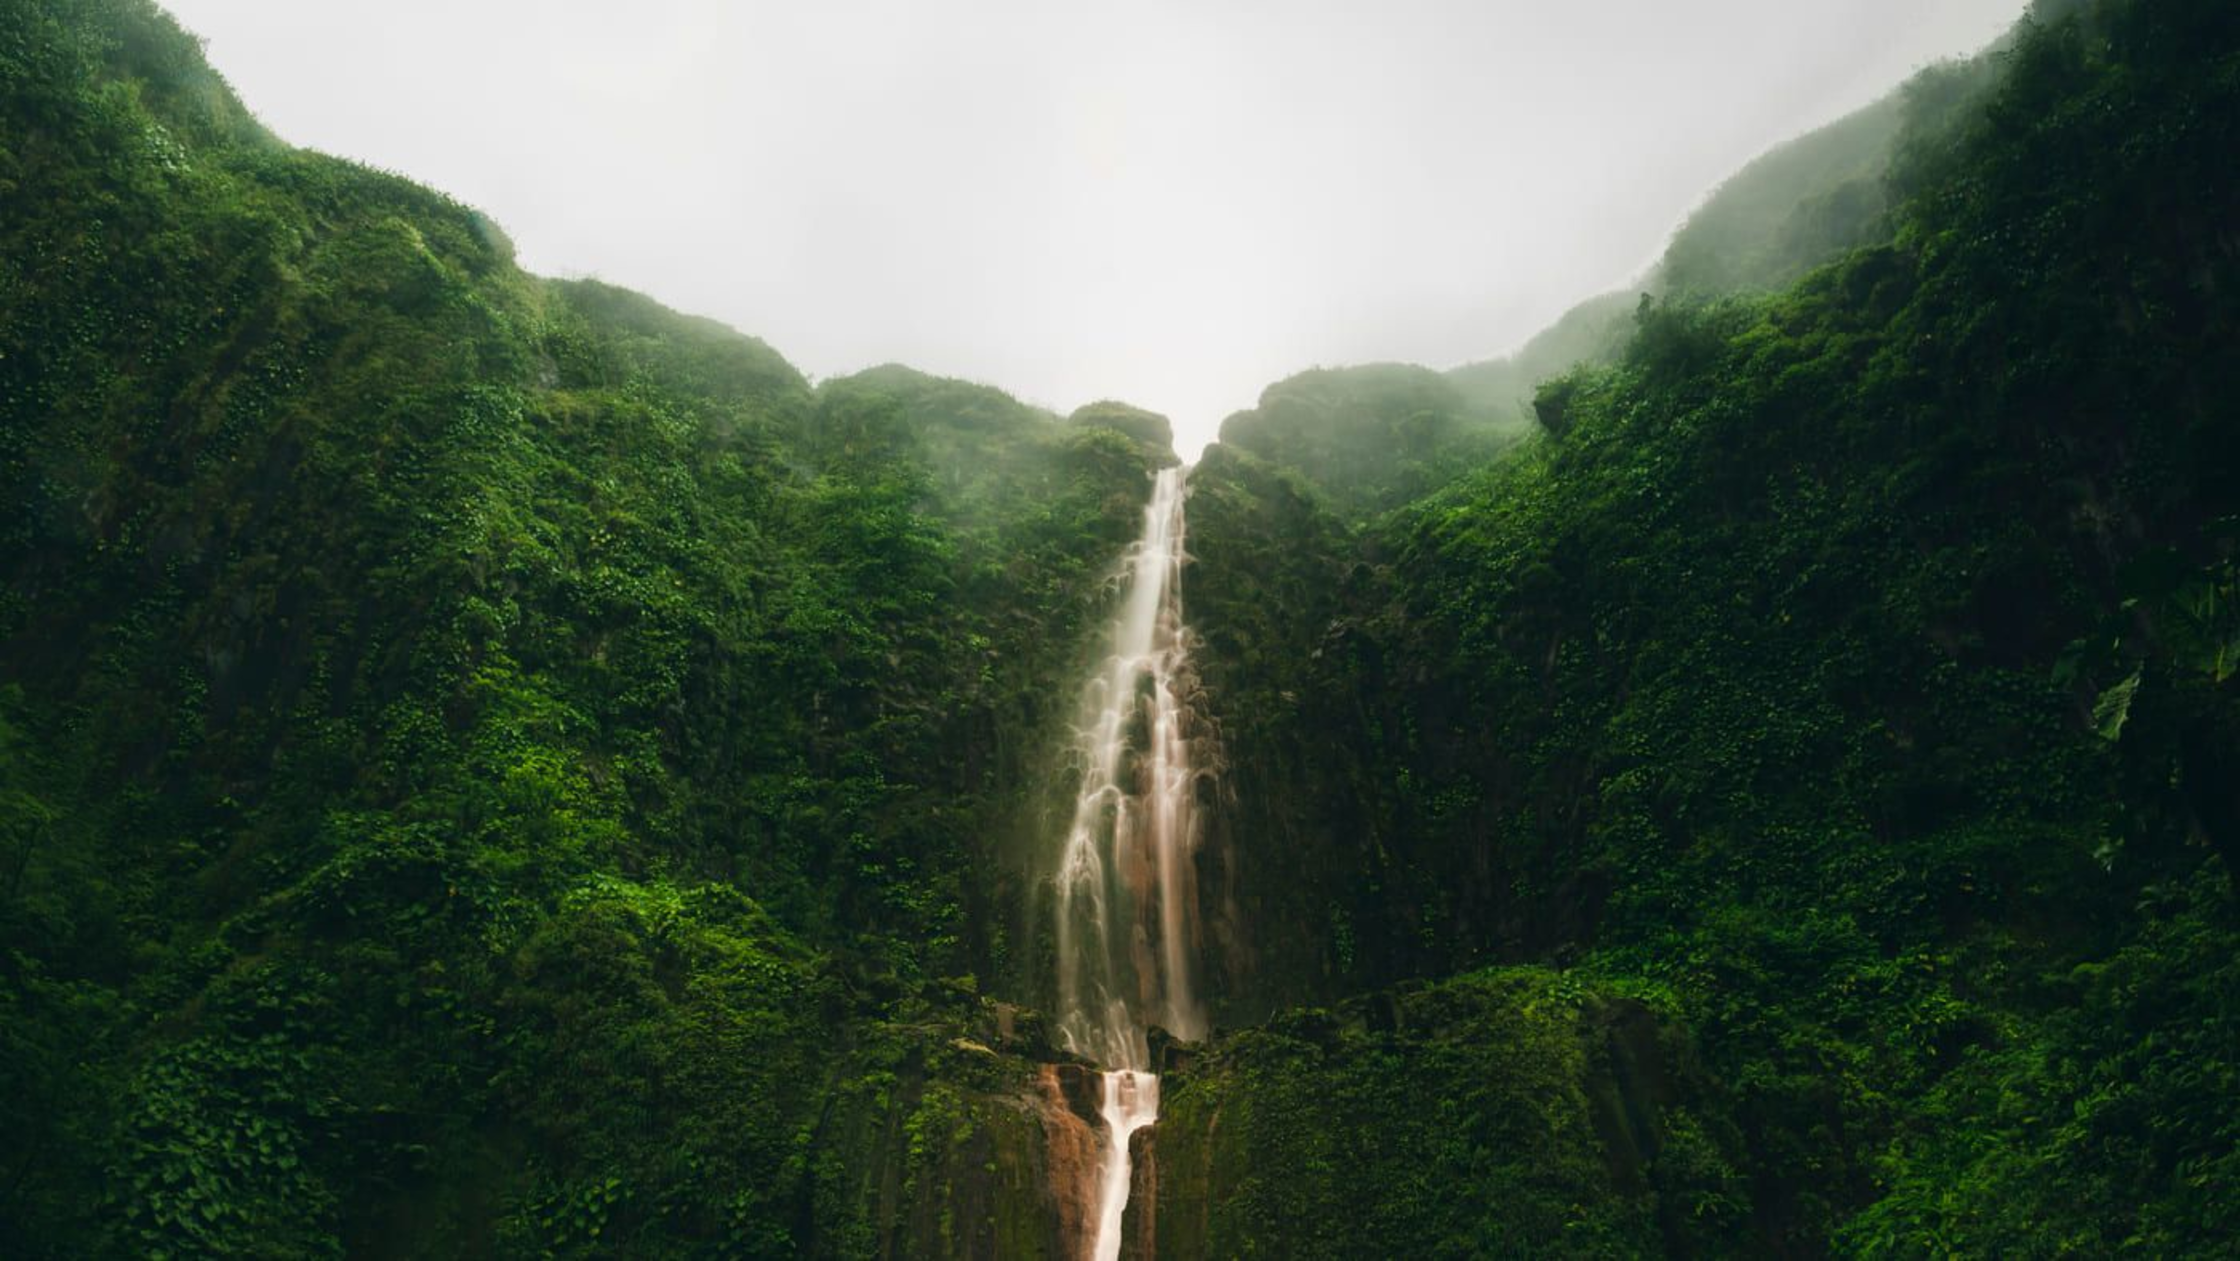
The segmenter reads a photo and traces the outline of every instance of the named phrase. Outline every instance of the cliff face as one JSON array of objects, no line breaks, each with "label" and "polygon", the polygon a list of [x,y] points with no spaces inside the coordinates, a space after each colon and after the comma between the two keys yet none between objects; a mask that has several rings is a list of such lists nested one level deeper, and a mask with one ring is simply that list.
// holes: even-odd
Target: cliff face
[{"label": "cliff face", "polygon": [[[1330,416],[1256,420],[1251,453],[1213,448],[1198,475],[1189,605],[1206,644],[1199,666],[1229,739],[1228,823],[1241,925],[1263,991],[1311,1004],[1493,964],[1538,963],[1636,999],[1691,1037],[1741,1139],[1710,1198],[1768,1250],[1903,1252],[1932,1237],[1979,1249],[2191,1248],[2236,1229],[2230,1210],[2190,1191],[2197,1169],[2229,1167],[2233,1110],[2169,1083],[2229,1073],[2234,930],[2224,750],[2237,721],[2231,669],[2240,345],[2240,185],[2223,153],[2240,135],[2240,20],[2227,5],[2044,5],[2007,50],[1948,87],[1950,115],[1901,139],[1879,228],[1781,293],[1641,304],[1619,355],[1542,391],[1547,432],[1380,518],[1331,510],[1381,494],[1382,465],[1354,485],[1326,442]],[[1285,1043],[1280,1071],[1176,1085],[1157,1144],[1160,1236],[1230,1242],[1333,1203],[1410,1242],[1502,1237],[1330,1181],[1355,1153],[1221,1145],[1260,1108],[1297,1108],[1275,1131],[1312,1137],[1368,1122],[1325,1103],[1359,1089],[1347,1060]],[[1416,1110],[1456,1107],[1465,1089],[1405,1045],[1382,1047],[1424,1091]],[[1594,1225],[1631,1252],[1657,1211]]]},{"label": "cliff face", "polygon": [[[1092,1080],[1025,1006],[1054,973],[1030,889],[1072,688],[1166,442],[1160,418],[1113,403],[1062,420],[991,389],[889,366],[813,387],[766,345],[604,285],[527,277],[482,216],[404,180],[289,148],[254,125],[182,32],[142,0],[0,0],[0,735],[0,1254],[1068,1256],[1079,1249],[1099,1135]],[[1225,770],[1206,784],[1209,1040],[1160,1046],[1166,1115],[1138,1137],[1131,1254],[2192,1253],[2237,1235],[2240,950],[2232,889],[2240,379],[2240,9],[2203,0],[2047,4],[1941,128],[1900,141],[1877,228],[1779,294],[1635,307],[1621,349],[1544,393],[1547,433],[1416,368],[1314,372],[1277,385],[1192,474],[1184,603]]]},{"label": "cliff face", "polygon": [[1566,1251],[1593,1254],[1724,1251],[1738,1245],[1747,1217],[1733,1158],[1738,1138],[1680,1032],[1634,1001],[1595,992],[1560,974],[1510,968],[1386,992],[1327,1009],[1294,1010],[1260,1028],[1169,1051],[1161,1121],[1148,1134],[1135,1223],[1161,1257],[1222,1256],[1257,1248],[1288,1256],[1490,1256],[1527,1254],[1560,1239]]},{"label": "cliff face", "polygon": [[790,1246],[810,1255],[1074,1260],[1082,1255],[1093,1228],[1093,1179],[1101,1152],[1095,1074],[1079,1065],[1038,1062],[961,1037],[944,1044],[919,1043],[893,1068],[850,1074],[815,1127],[804,1132],[803,1154],[814,1168],[811,1212],[792,1231]]},{"label": "cliff face", "polygon": [[1007,931],[1020,894],[1001,848],[1073,698],[1056,686],[1104,609],[1104,572],[1137,527],[1152,468],[1173,457],[1092,420],[1073,426],[992,390],[892,368],[812,387],[768,345],[609,286],[526,276],[483,216],[400,178],[287,146],[253,125],[186,34],[141,0],[0,2],[0,589],[0,958],[0,1125],[23,1154],[0,1167],[0,1251],[10,1255],[670,1251],[694,1247],[942,1250],[1053,1222],[1033,1060],[953,1082],[979,1059],[949,1045],[976,1035],[954,998],[1032,968],[1032,942]]}]

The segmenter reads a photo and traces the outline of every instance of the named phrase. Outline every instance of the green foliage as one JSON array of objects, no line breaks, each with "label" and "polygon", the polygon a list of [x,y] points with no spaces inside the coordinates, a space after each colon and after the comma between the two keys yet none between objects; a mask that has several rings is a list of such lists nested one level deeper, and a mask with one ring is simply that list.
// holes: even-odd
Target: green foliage
[{"label": "green foliage", "polygon": [[[141,1255],[228,1255],[286,1257],[340,1254],[333,1228],[336,1191],[313,1171],[309,1148],[325,1127],[327,1111],[317,1092],[314,1061],[302,1042],[311,1025],[282,1018],[252,1041],[238,1038],[184,1043],[145,1067],[125,1087],[136,1104],[125,1123],[124,1157],[109,1176],[118,1193],[116,1229],[125,1248]],[[268,1007],[302,998],[301,977],[264,996]]]},{"label": "green foliage", "polygon": [[2034,979],[2042,1024],[2010,1028],[1995,1044],[1969,1052],[1929,1092],[1877,1159],[1874,1175],[1880,1198],[1843,1227],[1837,1242],[1847,1252],[1870,1256],[1913,1255],[1922,1251],[2182,1255],[2233,1237],[2240,1224],[2225,1188],[2240,1169],[2240,1122],[2227,1102],[2240,1071],[2240,989],[2230,927],[2233,892],[2223,871],[2205,867],[2180,882],[2142,890],[2147,915],[2138,936],[2110,955]]},{"label": "green foliage", "polygon": [[[1984,55],[1925,68],[1891,94],[1837,121],[1784,143],[1749,163],[1710,194],[1674,236],[1656,265],[1639,281],[1639,292],[1699,300],[1787,289],[1811,271],[1865,245],[1887,241],[1892,230],[1887,213],[1894,192],[1901,196],[1912,186],[1914,156],[1946,147],[1951,131],[1967,118],[1997,70],[2005,41]],[[1466,364],[1445,374],[1476,405],[1503,415],[1534,419],[1533,398],[1541,385],[1579,366],[1606,367],[1621,359],[1632,336],[1637,291],[1629,288],[1585,299],[1508,356]]]},{"label": "green foliage", "polygon": [[[2235,697],[2221,668],[2240,454],[2229,419],[2240,404],[2240,263],[2225,227],[2240,217],[2240,28],[2229,5],[2110,3],[2041,11],[1977,77],[1920,88],[1933,119],[1903,132],[1883,241],[1847,253],[1780,294],[1645,303],[1619,361],[1570,373],[1539,392],[1549,433],[1337,544],[1328,517],[1301,518],[1210,455],[1193,504],[1194,590],[1263,589],[1287,545],[1340,588],[1305,606],[1313,631],[1268,638],[1253,608],[1194,604],[1208,647],[1243,641],[1251,654],[1203,667],[1224,721],[1239,728],[1224,823],[1239,870],[1295,874],[1285,913],[1327,936],[1321,975],[1285,979],[1341,993],[1516,957],[1564,962],[1598,984],[1644,995],[1692,1029],[1743,1141],[1736,1190],[1761,1245],[1794,1252],[2184,1251],[2233,1236],[2226,1208],[2203,1191],[2230,1155],[2229,959],[2240,945],[2229,882],[2240,839]],[[1199,500],[1243,506],[1234,521],[1195,511]]]},{"label": "green foliage", "polygon": [[1166,453],[1172,462],[1172,425],[1165,416],[1116,401],[1107,400],[1088,404],[1075,410],[1067,419],[1069,425],[1101,427],[1115,430],[1156,453]]},{"label": "green foliage", "polygon": [[1462,365],[1444,374],[1473,404],[1501,415],[1533,419],[1532,399],[1540,383],[1581,364],[1605,365],[1621,355],[1632,331],[1630,319],[1638,299],[1631,292],[1619,291],[1598,295],[1581,302],[1509,356]]},{"label": "green foliage", "polygon": [[1156,1148],[1159,1248],[1165,1255],[1355,1256],[1364,1251],[1419,1257],[1539,1256],[1639,1256],[1664,1247],[1687,1251],[1732,1248],[1741,1219],[1732,1202],[1731,1132],[1714,1140],[1693,1114],[1672,1105],[1686,1083],[1685,1050],[1637,1006],[1593,992],[1563,974],[1502,968],[1329,1011],[1294,1010],[1264,1028],[1227,1038],[1165,1079]]},{"label": "green foliage", "polygon": [[764,344],[597,282],[545,282],[516,271],[505,238],[479,214],[399,178],[283,146],[253,125],[182,32],[143,0],[11,0],[0,7],[0,475],[0,910],[0,1066],[11,1152],[0,1164],[0,1253],[600,1251],[769,1253],[845,1233],[812,1213],[799,1146],[854,1067],[818,1051],[944,976],[1005,971],[992,867],[1056,714],[1048,686],[1105,606],[1104,571],[1133,532],[1156,455],[1103,428],[1068,427],[995,391],[886,368],[815,389]]},{"label": "green foliage", "polygon": [[1267,387],[1255,409],[1234,414],[1222,423],[1221,441],[1296,472],[1328,499],[1334,513],[1349,521],[1371,516],[1417,497],[1497,453],[1521,436],[1525,427],[1510,409],[1473,398],[1437,373],[1411,365],[1385,364],[1312,370]]},{"label": "green foliage", "polygon": [[1753,160],[1713,192],[1674,236],[1656,269],[1656,289],[1675,295],[1713,295],[1785,289],[1812,269],[1874,238],[1887,202],[1883,175],[1904,126],[1909,90],[1891,94],[1843,118],[1790,141]]},{"label": "green foliage", "polygon": [[[482,215],[399,178],[286,147],[257,127],[179,29],[144,0],[0,0],[0,687],[0,1254],[1058,1255],[1035,1016],[979,996],[1029,991],[1039,974],[1011,847],[1039,826],[1038,784],[1168,431],[1151,413],[1103,402],[1062,421],[988,387],[886,367],[813,386],[762,343],[602,284],[529,278]],[[2234,1238],[2240,738],[2232,668],[2240,339],[2240,16],[2206,0],[2040,4],[2012,44],[1746,171],[1675,241],[1669,301],[1602,298],[1498,371],[1318,370],[1272,386],[1193,473],[1188,601],[1227,762],[1200,884],[1222,915],[1208,985],[1224,1025],[1315,1003],[1178,1056],[1158,1148],[1162,1233],[1184,1251],[1451,1254],[2188,1252]]]}]

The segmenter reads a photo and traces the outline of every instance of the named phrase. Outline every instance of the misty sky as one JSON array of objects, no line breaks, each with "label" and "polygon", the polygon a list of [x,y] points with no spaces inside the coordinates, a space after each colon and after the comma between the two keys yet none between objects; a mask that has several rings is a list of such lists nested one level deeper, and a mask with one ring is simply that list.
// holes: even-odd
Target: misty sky
[{"label": "misty sky", "polygon": [[1875,98],[1924,63],[1980,48],[2021,12],[2023,0],[1393,0],[1347,4],[1234,0],[1116,4],[947,0],[167,0],[255,112],[288,140],[399,171],[487,211],[507,229],[531,270],[605,278],[754,333],[819,378],[890,361],[991,383],[1060,411],[1106,396],[1170,413],[1187,454],[1270,381],[1307,366],[1398,358],[1445,367],[1509,350],[1580,298],[1635,278],[1690,208],[1731,171],[1772,144]]}]

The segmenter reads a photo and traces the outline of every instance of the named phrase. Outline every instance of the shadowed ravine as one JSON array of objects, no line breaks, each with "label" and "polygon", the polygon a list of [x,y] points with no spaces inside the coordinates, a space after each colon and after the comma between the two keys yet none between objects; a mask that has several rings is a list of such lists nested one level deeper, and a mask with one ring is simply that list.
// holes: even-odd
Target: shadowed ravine
[{"label": "shadowed ravine", "polygon": [[1149,1061],[1147,1031],[1154,1023],[1186,1039],[1202,1038],[1206,1021],[1192,985],[1199,938],[1193,856],[1198,841],[1193,716],[1189,709],[1187,635],[1181,616],[1179,576],[1184,556],[1184,471],[1174,467],[1157,473],[1141,536],[1126,555],[1121,605],[1109,635],[1110,654],[1084,686],[1076,751],[1081,779],[1055,877],[1059,1033],[1066,1049],[1101,1063],[1105,1152],[1097,1172],[1092,1255],[1100,1260],[1117,1257],[1131,1177],[1129,1143],[1135,1132],[1156,1120],[1160,1085]]}]

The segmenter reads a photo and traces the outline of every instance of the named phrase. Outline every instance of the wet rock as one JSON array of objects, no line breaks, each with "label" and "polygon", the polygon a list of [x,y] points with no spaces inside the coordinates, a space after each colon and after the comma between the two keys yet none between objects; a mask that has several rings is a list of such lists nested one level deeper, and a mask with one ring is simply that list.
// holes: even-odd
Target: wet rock
[{"label": "wet rock", "polygon": [[1094,1069],[1080,1063],[1063,1062],[1042,1065],[1040,1079],[1054,1090],[1064,1106],[1093,1129],[1102,1125],[1101,1114],[1102,1091],[1100,1074]]},{"label": "wet rock", "polygon": [[1077,1256],[1086,1251],[1094,1228],[1094,1199],[1102,1145],[1096,1108],[1098,1087],[1095,1074],[1074,1064],[1043,1065],[1036,1080],[1045,1140],[1045,1158],[1039,1175],[1048,1192],[1064,1256]]}]

